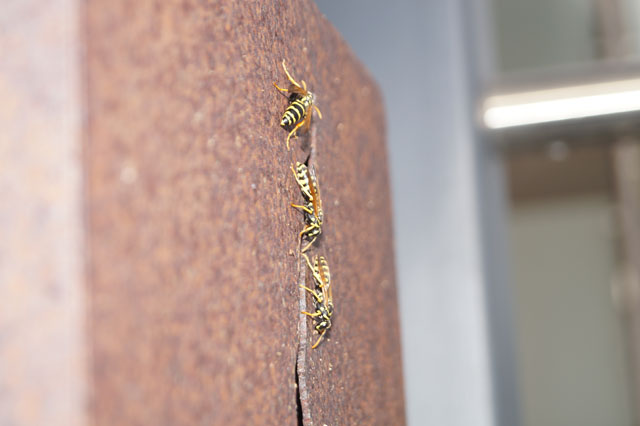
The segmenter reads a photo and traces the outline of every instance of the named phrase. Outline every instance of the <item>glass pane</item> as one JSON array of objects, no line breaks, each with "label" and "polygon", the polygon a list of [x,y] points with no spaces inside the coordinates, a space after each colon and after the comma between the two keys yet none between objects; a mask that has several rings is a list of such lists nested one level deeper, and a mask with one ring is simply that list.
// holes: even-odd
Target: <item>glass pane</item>
[{"label": "glass pane", "polygon": [[592,67],[605,62],[636,63],[640,62],[640,0],[504,0],[491,0],[493,5],[494,37],[498,60],[498,69],[504,73],[560,68],[577,68]]},{"label": "glass pane", "polygon": [[594,20],[594,2],[581,0],[560,1],[556,0],[493,0],[494,10],[496,45],[498,53],[500,69],[505,72],[547,68],[565,65],[593,62],[598,56],[597,32]]}]

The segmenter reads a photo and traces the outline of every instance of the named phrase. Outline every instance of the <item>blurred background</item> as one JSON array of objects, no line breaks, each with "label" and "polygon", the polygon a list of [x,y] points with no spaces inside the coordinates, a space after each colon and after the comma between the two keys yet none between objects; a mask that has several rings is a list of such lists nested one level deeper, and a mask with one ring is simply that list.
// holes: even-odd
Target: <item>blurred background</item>
[{"label": "blurred background", "polygon": [[640,148],[638,144],[640,100],[640,0],[451,0],[445,1],[317,0],[319,8],[337,28],[378,81],[385,96],[394,203],[394,219],[408,422],[412,425],[634,425],[639,424],[640,368]]}]

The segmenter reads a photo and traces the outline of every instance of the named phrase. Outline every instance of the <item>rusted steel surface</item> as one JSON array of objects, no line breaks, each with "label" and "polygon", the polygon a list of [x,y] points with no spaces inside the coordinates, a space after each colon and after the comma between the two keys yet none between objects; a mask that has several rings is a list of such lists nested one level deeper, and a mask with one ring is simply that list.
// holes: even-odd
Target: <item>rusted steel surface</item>
[{"label": "rusted steel surface", "polygon": [[[87,159],[90,262],[93,416],[97,425],[171,424],[262,425],[297,424],[300,416],[307,425],[404,424],[400,347],[393,264],[390,202],[381,97],[375,84],[336,32],[311,1],[236,2],[88,0],[87,5],[87,84],[88,92]],[[325,214],[324,235],[309,252],[324,254],[330,263],[336,312],[329,338],[313,351],[312,321],[300,315],[300,306],[311,302],[297,286],[305,271],[296,250],[303,217],[288,204],[302,201],[289,165],[305,159],[312,147],[322,191]],[[294,142],[290,153],[285,148],[286,132],[278,126],[287,101],[271,84],[285,82],[281,59],[286,58],[294,77],[305,80],[316,94],[325,119],[313,119],[312,132]],[[296,364],[299,368],[300,398],[296,396]]]},{"label": "rusted steel surface", "polygon": [[0,424],[9,426],[30,425],[72,426],[85,424],[86,382],[84,311],[82,168],[80,57],[78,3],[74,0],[54,0],[46,2],[30,0],[3,0],[0,9],[0,357]]}]

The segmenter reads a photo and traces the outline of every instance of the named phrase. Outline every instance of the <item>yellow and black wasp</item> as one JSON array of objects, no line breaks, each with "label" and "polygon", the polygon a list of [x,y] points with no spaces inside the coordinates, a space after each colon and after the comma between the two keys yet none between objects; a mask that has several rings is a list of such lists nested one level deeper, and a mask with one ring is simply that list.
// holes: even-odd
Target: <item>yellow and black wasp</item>
[{"label": "yellow and black wasp", "polygon": [[314,349],[318,346],[329,328],[331,328],[331,320],[334,310],[332,295],[331,278],[327,260],[322,256],[315,256],[313,266],[308,257],[303,253],[306,262],[313,275],[316,290],[301,285],[300,287],[311,293],[314,298],[315,312],[311,313],[304,311],[302,313],[311,317],[316,321],[315,329],[320,335],[318,339],[311,348]]},{"label": "yellow and black wasp", "polygon": [[274,86],[282,93],[288,93],[289,104],[284,113],[280,125],[287,130],[291,129],[286,140],[287,149],[290,149],[289,141],[292,136],[297,136],[297,131],[302,127],[304,131],[307,131],[310,125],[312,113],[311,108],[315,109],[319,117],[322,118],[322,114],[315,104],[315,95],[307,90],[305,81],[301,80],[302,86],[296,82],[289,73],[286,67],[284,59],[282,59],[282,66],[290,83],[288,89],[281,88],[274,82]]},{"label": "yellow and black wasp", "polygon": [[291,204],[292,207],[299,209],[303,212],[305,222],[305,226],[299,235],[301,241],[304,236],[310,241],[302,250],[303,253],[310,248],[322,231],[323,217],[322,203],[320,195],[317,177],[313,166],[309,167],[303,163],[296,162],[295,170],[292,164],[291,169],[298,184],[306,203],[302,205]]}]

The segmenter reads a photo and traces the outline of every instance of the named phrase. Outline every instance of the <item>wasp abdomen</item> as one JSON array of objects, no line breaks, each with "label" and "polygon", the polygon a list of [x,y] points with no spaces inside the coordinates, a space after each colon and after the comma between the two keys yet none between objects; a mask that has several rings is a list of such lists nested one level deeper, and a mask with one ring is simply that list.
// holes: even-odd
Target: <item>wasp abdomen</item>
[{"label": "wasp abdomen", "polygon": [[282,127],[289,127],[293,126],[298,123],[305,118],[308,112],[309,103],[307,98],[308,96],[303,97],[303,98],[292,101],[284,112],[281,124]]}]

